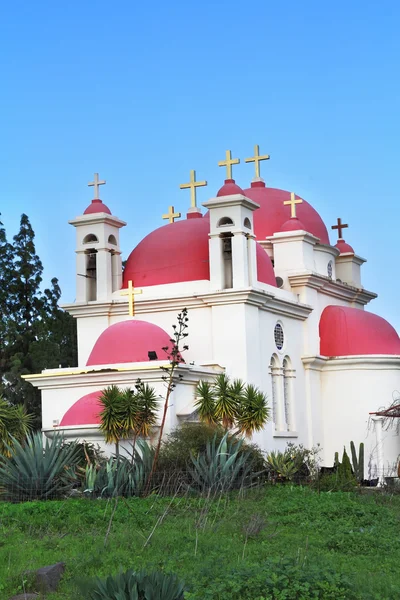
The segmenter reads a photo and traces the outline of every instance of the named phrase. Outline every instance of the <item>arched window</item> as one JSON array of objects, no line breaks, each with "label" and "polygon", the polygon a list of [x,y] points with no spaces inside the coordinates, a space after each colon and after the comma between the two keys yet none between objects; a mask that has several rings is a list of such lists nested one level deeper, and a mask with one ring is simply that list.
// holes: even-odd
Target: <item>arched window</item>
[{"label": "arched window", "polygon": [[295,376],[295,372],[292,368],[291,362],[289,357],[285,356],[283,363],[283,381],[284,410],[285,422],[287,431],[295,431],[294,413],[293,396],[293,379]]},{"label": "arched window", "polygon": [[117,245],[117,241],[114,235],[109,235],[108,239],[108,243],[112,244],[113,245]]},{"label": "arched window", "polygon": [[272,355],[270,363],[271,384],[272,392],[272,420],[274,425],[274,429],[277,430],[279,429],[279,409],[278,404],[279,400],[278,395],[279,394],[278,387],[279,360],[276,355]]},{"label": "arched window", "polygon": [[96,242],[98,242],[98,239],[96,235],[92,234],[87,234],[83,240],[83,244],[91,243]]},{"label": "arched window", "polygon": [[247,229],[251,229],[251,224],[250,219],[246,217],[244,220],[244,227],[249,228]]},{"label": "arched window", "polygon": [[232,219],[228,217],[222,217],[218,222],[217,227],[227,226],[230,225],[234,225],[234,223]]}]

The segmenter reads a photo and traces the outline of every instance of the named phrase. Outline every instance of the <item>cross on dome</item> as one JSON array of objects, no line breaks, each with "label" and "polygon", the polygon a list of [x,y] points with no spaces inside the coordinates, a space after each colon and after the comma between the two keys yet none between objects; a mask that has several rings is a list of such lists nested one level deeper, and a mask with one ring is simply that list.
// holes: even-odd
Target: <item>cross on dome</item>
[{"label": "cross on dome", "polygon": [[245,161],[247,163],[254,162],[255,164],[255,177],[256,179],[260,179],[260,162],[265,160],[269,160],[270,159],[270,155],[266,155],[260,156],[259,153],[259,145],[255,145],[254,150],[254,156],[249,158],[246,158]]},{"label": "cross on dome", "polygon": [[342,224],[341,218],[338,218],[337,221],[337,225],[331,226],[332,230],[337,230],[338,232],[338,239],[343,239],[342,233],[343,229],[347,228],[350,226],[347,224]]},{"label": "cross on dome", "polygon": [[180,189],[190,189],[191,199],[191,207],[194,208],[197,206],[196,188],[199,187],[207,186],[207,181],[202,181],[196,182],[196,174],[195,170],[190,170],[190,182],[182,184],[180,184]]},{"label": "cross on dome", "polygon": [[283,204],[286,205],[290,205],[291,209],[291,218],[297,218],[296,211],[296,205],[299,204],[303,203],[303,200],[299,198],[296,201],[295,196],[296,195],[292,192],[290,195],[291,199],[288,201],[284,201]]},{"label": "cross on dome", "polygon": [[101,185],[105,185],[107,181],[103,180],[99,180],[99,174],[95,172],[94,176],[94,180],[93,182],[89,182],[88,185],[90,187],[94,187],[94,199],[98,199],[100,198],[99,193],[99,186]]},{"label": "cross on dome", "polygon": [[232,159],[231,154],[231,150],[227,150],[226,153],[226,157],[225,161],[219,161],[218,164],[219,167],[226,167],[226,180],[232,180],[232,165],[241,163],[239,158]]},{"label": "cross on dome", "polygon": [[168,211],[168,213],[162,215],[162,219],[168,219],[169,221],[169,223],[174,223],[175,219],[177,219],[181,217],[181,213],[179,212],[175,213],[174,210],[174,206],[169,206]]}]

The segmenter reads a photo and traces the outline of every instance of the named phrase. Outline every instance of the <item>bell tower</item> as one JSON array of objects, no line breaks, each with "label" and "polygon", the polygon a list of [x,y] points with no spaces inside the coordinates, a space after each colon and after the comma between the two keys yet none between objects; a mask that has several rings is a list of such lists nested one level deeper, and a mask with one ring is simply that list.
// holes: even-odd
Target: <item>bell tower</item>
[{"label": "bell tower", "polygon": [[95,301],[105,302],[111,300],[112,293],[122,287],[122,266],[119,236],[119,230],[127,224],[111,214],[110,210],[99,198],[99,187],[107,182],[99,180],[98,173],[95,173],[94,180],[87,185],[94,187],[94,198],[91,203],[81,216],[68,222],[76,228],[76,303],[83,303]]}]

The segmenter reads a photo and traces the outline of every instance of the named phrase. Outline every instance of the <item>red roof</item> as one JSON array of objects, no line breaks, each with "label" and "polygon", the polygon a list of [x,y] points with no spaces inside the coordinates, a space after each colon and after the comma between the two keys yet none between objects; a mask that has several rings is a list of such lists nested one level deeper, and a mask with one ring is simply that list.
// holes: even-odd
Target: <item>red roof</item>
[{"label": "red roof", "polygon": [[[143,239],[130,254],[123,274],[123,287],[127,288],[129,280],[134,282],[135,287],[158,285],[171,283],[204,280],[210,280],[209,265],[209,239],[210,223],[209,218],[201,218],[181,220],[161,227],[152,232]],[[272,264],[269,257],[261,247],[257,247],[257,264],[259,281],[275,286],[276,282]]]},{"label": "red roof", "polygon": [[170,335],[161,328],[154,324],[145,321],[135,320],[126,320],[110,326],[101,334],[97,340],[87,361],[87,366],[109,364],[140,362],[149,361],[148,352],[154,350],[157,354],[158,360],[162,360],[166,358],[166,353],[161,349],[164,347],[171,347]]},{"label": "red roof", "polygon": [[354,250],[350,245],[345,242],[345,240],[340,238],[335,245],[335,247],[339,249],[340,253],[340,254],[344,254],[349,253],[354,255]]},{"label": "red roof", "polygon": [[232,195],[239,194],[244,195],[244,191],[234,182],[236,181],[232,179],[229,179],[225,180],[224,185],[218,190],[217,197]]},{"label": "red roof", "polygon": [[84,212],[84,214],[105,213],[112,215],[110,214],[112,214],[109,208],[99,199],[94,199]]},{"label": "red roof", "polygon": [[[282,226],[290,219],[291,215],[290,206],[284,205],[284,201],[290,200],[290,192],[274,188],[266,187],[263,182],[258,181],[252,183],[250,188],[244,190],[244,195],[259,204],[260,208],[254,212],[254,224],[255,234],[258,240],[262,240],[282,230]],[[322,219],[316,210],[308,203],[308,202],[304,201],[296,206],[296,210],[297,218],[303,223],[305,231],[309,232],[320,239],[321,243],[325,244],[329,244],[329,237],[327,229]]]},{"label": "red roof", "polygon": [[383,318],[374,314],[355,308],[336,306],[331,305],[325,308],[321,315],[319,327],[320,341],[320,351],[321,355],[332,357],[337,356],[364,355],[400,355],[400,339],[395,329]]},{"label": "red roof", "polygon": [[101,410],[101,406],[99,402],[99,398],[102,392],[101,390],[99,391],[92,392],[82,397],[71,406],[64,415],[60,423],[60,427],[65,426],[96,425],[100,423],[100,419],[99,414]]}]

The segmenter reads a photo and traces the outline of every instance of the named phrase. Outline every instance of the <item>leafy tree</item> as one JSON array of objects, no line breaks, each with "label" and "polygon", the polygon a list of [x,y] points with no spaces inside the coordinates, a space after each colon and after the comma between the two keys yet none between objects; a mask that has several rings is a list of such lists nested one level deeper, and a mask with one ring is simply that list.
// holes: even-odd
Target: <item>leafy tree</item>
[{"label": "leafy tree", "polygon": [[40,391],[23,380],[21,376],[42,371],[45,368],[56,368],[60,365],[65,366],[77,365],[76,334],[76,324],[73,318],[59,308],[58,304],[61,294],[57,279],[52,279],[50,289],[41,290],[43,266],[35,250],[34,240],[35,236],[27,215],[22,214],[19,232],[14,236],[12,245],[7,240],[4,227],[0,224],[0,275],[2,282],[0,293],[1,310],[0,335],[0,393],[13,405],[23,404],[25,408],[35,415],[35,425],[40,426]]},{"label": "leafy tree", "polygon": [[262,430],[270,417],[270,411],[267,398],[263,392],[251,384],[246,385],[238,379],[232,381],[223,373],[216,376],[212,382],[200,381],[197,387],[195,405],[201,420],[211,425],[221,425],[226,429],[237,428],[239,432],[249,437],[256,431]]}]

